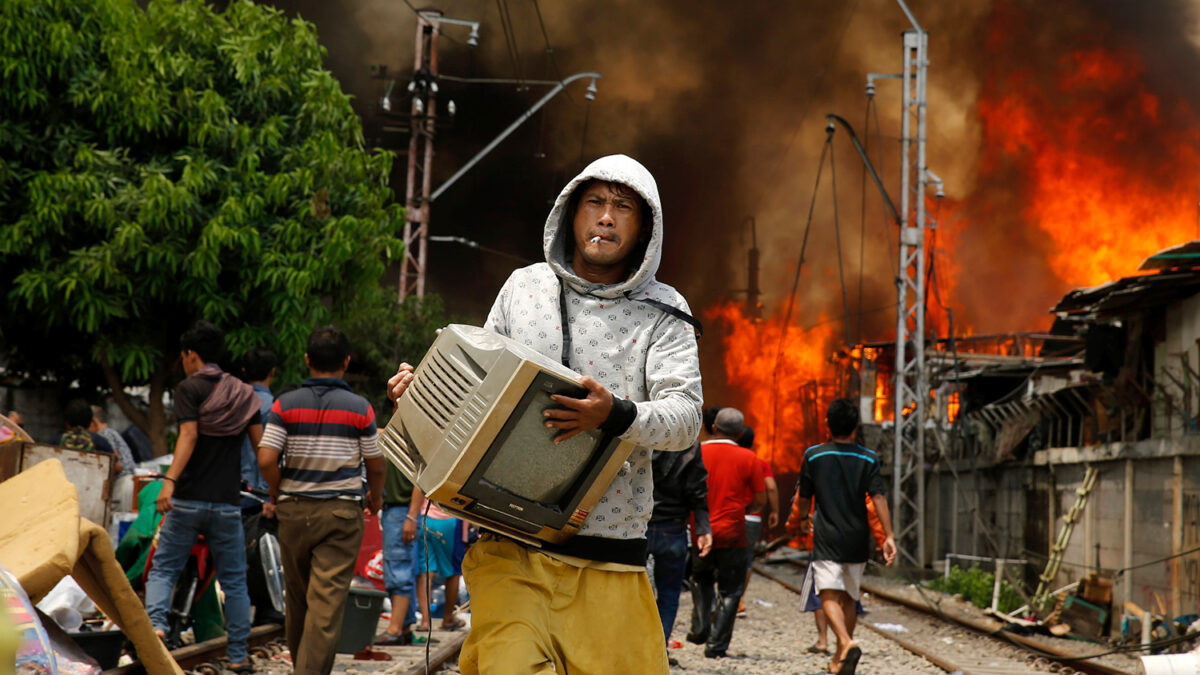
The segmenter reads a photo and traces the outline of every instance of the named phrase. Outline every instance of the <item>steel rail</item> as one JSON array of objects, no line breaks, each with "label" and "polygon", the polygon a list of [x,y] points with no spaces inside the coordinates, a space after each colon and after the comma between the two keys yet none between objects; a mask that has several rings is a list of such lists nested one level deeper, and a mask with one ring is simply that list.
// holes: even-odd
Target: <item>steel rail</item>
[{"label": "steel rail", "polygon": [[[170,652],[171,657],[184,671],[225,655],[228,640],[225,636],[178,648]],[[266,624],[252,628],[248,641],[248,647],[251,648],[265,644],[277,638],[283,637],[283,626],[276,624]],[[139,660],[128,665],[103,671],[102,675],[139,675],[147,671]]]},{"label": "steel rail", "polygon": [[[972,620],[937,611],[927,603],[917,602],[895,594],[864,579],[861,588],[879,598],[956,624],[984,636],[1019,647],[1036,656],[1059,663],[1078,672],[1094,675],[1129,675],[1125,671],[1080,659],[1078,655],[1066,652],[1010,632],[999,633],[989,626]],[[800,590],[792,584],[768,571],[762,563],[754,563],[754,571],[798,594]],[[945,667],[934,660],[940,658],[911,647],[890,633],[879,633],[895,641],[903,647],[941,667]],[[799,567],[803,564],[796,561],[787,561]],[[956,667],[948,672],[962,669]],[[867,627],[874,629],[868,622]]]},{"label": "steel rail", "polygon": [[[926,660],[949,673],[964,672],[963,668],[943,658],[929,653],[913,643],[894,634],[875,627],[868,622],[860,622],[858,625],[866,628],[877,634],[895,642],[908,651]],[[798,595],[803,595],[802,589],[788,581],[777,576],[766,570],[762,564],[756,562],[752,567],[753,571],[782,586],[786,589]]]}]

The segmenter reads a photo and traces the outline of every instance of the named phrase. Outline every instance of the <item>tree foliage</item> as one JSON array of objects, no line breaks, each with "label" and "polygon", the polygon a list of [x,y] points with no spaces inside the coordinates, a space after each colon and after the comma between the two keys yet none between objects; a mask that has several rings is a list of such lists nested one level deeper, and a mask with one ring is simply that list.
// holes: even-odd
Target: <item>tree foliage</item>
[{"label": "tree foliage", "polygon": [[[314,325],[345,319],[373,303],[386,261],[399,255],[402,212],[387,187],[392,155],[364,150],[360,123],[336,80],[322,66],[323,53],[312,25],[247,1],[235,1],[219,13],[200,0],[152,0],[144,10],[132,0],[7,0],[0,4],[0,297],[6,317],[3,341],[33,367],[50,370],[87,360],[99,364],[119,404],[153,438],[162,439],[161,396],[178,353],[177,336],[195,318],[205,318],[226,329],[232,358],[257,345],[273,347],[283,358],[282,379],[294,381],[301,373],[304,341]],[[150,414],[134,409],[121,393],[126,386],[149,384]]]},{"label": "tree foliage", "polygon": [[430,293],[423,298],[411,296],[398,305],[394,296],[394,289],[386,289],[361,305],[359,309],[345,319],[342,325],[350,340],[354,351],[353,372],[346,376],[360,393],[369,399],[384,420],[388,419],[387,413],[392,407],[386,396],[386,382],[394,374],[399,363],[406,362],[416,366],[424,356],[436,336],[436,331],[449,323],[464,321],[447,316],[441,297]]}]

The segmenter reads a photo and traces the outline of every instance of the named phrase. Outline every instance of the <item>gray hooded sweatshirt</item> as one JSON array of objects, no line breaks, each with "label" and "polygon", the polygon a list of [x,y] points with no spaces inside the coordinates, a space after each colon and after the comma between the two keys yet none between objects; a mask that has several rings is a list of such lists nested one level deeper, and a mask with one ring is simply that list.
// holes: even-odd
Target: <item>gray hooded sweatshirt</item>
[{"label": "gray hooded sweatshirt", "polygon": [[[544,233],[545,261],[514,271],[503,286],[489,314],[486,325],[556,360],[562,360],[560,288],[564,288],[570,340],[569,367],[598,381],[617,398],[633,402],[636,413],[620,437],[638,446],[580,530],[579,536],[629,540],[644,539],[653,506],[652,450],[682,451],[690,448],[701,426],[702,389],[695,330],[688,322],[640,300],[650,299],[691,313],[681,293],[654,279],[661,257],[664,222],[656,182],[645,167],[626,155],[613,155],[596,160],[562,189],[546,221]],[[643,262],[631,276],[618,284],[604,285],[586,281],[574,273],[567,251],[574,231],[567,203],[578,186],[591,179],[622,183],[636,190],[647,202],[652,213],[652,232]]]}]

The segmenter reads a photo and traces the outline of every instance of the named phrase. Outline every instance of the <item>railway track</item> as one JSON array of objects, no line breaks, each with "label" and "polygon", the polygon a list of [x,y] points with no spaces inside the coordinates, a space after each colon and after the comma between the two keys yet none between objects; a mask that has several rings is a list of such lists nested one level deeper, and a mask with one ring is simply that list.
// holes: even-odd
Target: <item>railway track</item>
[{"label": "railway track", "polygon": [[[170,652],[171,656],[183,670],[216,675],[221,672],[221,663],[226,654],[227,638],[222,637],[185,646]],[[252,654],[262,657],[286,648],[282,643],[283,627],[277,624],[267,624],[252,628],[248,642],[248,646]],[[145,669],[140,662],[136,661],[128,665],[104,671],[103,675],[141,675],[145,673]]]},{"label": "railway track", "polygon": [[[1137,672],[1136,661],[1130,659],[1128,669],[1096,662],[1076,660],[1075,655],[1028,637],[998,631],[999,621],[989,624],[904,597],[866,578],[861,586],[875,598],[869,613],[858,625],[889,639],[947,672],[961,672],[965,675],[1012,675],[1053,672],[1063,675],[1078,673],[1090,675],[1124,675]],[[789,560],[783,569],[773,569],[760,563],[754,564],[754,571],[795,593],[800,594],[803,564]]]}]

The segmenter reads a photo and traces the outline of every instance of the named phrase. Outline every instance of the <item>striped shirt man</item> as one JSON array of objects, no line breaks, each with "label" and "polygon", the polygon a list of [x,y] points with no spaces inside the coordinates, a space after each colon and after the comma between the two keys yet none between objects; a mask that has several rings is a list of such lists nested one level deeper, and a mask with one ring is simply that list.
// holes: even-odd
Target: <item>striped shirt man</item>
[{"label": "striped shirt man", "polygon": [[374,411],[366,399],[356,395],[342,379],[309,377],[298,389],[281,395],[272,406],[260,446],[282,453],[280,489],[281,500],[293,495],[311,498],[361,498],[363,490],[361,463],[363,459],[381,458],[382,454],[377,445],[378,435]]}]

